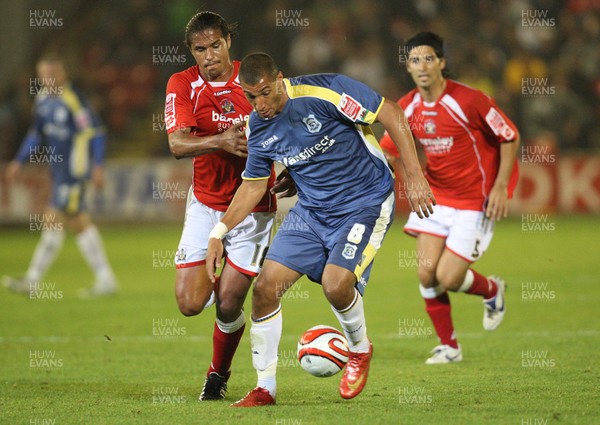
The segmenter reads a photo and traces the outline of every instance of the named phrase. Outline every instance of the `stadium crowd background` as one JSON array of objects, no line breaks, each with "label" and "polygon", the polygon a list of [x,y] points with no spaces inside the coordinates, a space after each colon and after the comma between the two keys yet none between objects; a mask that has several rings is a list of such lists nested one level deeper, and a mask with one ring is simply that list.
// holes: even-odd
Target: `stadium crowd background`
[{"label": "stadium crowd background", "polygon": [[[5,9],[2,53],[12,55],[11,68],[5,63],[0,81],[0,161],[8,161],[13,157],[31,121],[32,96],[31,88],[36,56],[48,50],[60,52],[65,58],[72,79],[92,101],[109,129],[108,158],[169,156],[162,118],[165,86],[170,75],[194,64],[183,42],[184,26],[197,10],[213,10],[239,25],[239,33],[233,42],[233,59],[240,59],[251,51],[262,50],[272,54],[287,76],[321,72],[341,72],[367,83],[394,101],[414,87],[404,66],[403,42],[414,33],[426,29],[439,33],[445,38],[447,59],[451,77],[482,90],[492,96],[520,128],[526,144],[538,143],[549,144],[563,150],[600,149],[600,16],[600,3],[596,0],[534,0],[480,1],[390,0],[212,1],[131,0],[126,2],[65,0],[61,3],[36,1],[15,2]],[[42,10],[54,11],[54,18],[61,18],[60,25],[31,27],[30,16]]]}]

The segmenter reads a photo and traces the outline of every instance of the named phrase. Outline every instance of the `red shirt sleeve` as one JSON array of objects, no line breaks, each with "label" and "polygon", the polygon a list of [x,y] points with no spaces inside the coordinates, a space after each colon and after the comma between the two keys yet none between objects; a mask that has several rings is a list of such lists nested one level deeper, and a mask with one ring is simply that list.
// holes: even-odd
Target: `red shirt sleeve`
[{"label": "red shirt sleeve", "polygon": [[475,110],[476,116],[476,121],[484,133],[488,134],[491,138],[497,140],[498,143],[509,142],[516,140],[519,136],[518,128],[515,125],[497,105],[493,99],[481,93],[474,99],[472,104]]},{"label": "red shirt sleeve", "polygon": [[395,157],[399,157],[399,154],[397,150],[396,146],[389,135],[387,131],[386,131],[380,141],[380,145],[382,149],[391,155]]},{"label": "red shirt sleeve", "polygon": [[[497,105],[494,99],[480,92],[479,95],[472,102],[476,114],[475,118],[483,133],[487,134],[486,140],[495,140],[498,144],[515,141],[519,138],[519,132],[515,125]],[[518,160],[515,159],[513,167],[508,184],[508,198],[511,199],[519,177],[519,171]],[[488,194],[493,183],[491,180],[488,184]]]},{"label": "red shirt sleeve", "polygon": [[169,134],[180,128],[196,127],[196,120],[193,113],[193,106],[190,100],[189,84],[185,80],[183,76],[179,74],[172,75],[167,84],[165,104],[165,114],[164,112],[166,132]]},{"label": "red shirt sleeve", "polygon": [[[398,157],[400,156],[396,146],[386,130],[383,136],[380,141],[380,145],[382,149],[394,157]],[[411,98],[412,91],[397,101],[397,104],[404,110],[407,106],[409,102],[410,96]]]}]

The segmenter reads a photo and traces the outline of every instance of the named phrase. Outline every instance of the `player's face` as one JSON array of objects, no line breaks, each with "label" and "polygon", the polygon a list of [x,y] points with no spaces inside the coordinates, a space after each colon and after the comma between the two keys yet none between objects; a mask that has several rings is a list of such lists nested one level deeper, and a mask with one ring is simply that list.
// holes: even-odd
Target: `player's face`
[{"label": "player's face", "polygon": [[282,73],[279,72],[274,82],[270,76],[263,76],[256,85],[251,85],[241,82],[244,93],[247,99],[261,118],[266,119],[272,118],[282,111],[288,96],[285,92]]},{"label": "player's face", "polygon": [[42,82],[45,86],[52,87],[59,87],[63,85],[66,81],[67,77],[66,72],[63,65],[61,61],[53,61],[41,60],[37,65],[37,71],[38,77]]},{"label": "player's face", "polygon": [[445,67],[445,60],[442,58],[438,58],[434,50],[431,46],[423,45],[414,47],[411,51],[407,63],[407,69],[416,85],[419,88],[427,89],[437,84],[441,84],[443,81],[442,71]]},{"label": "player's face", "polygon": [[224,38],[219,29],[206,28],[205,30],[191,34],[190,38],[191,46],[190,50],[195,60],[199,67],[203,78],[209,81],[227,81],[230,76],[232,65],[230,61],[229,50],[231,43],[230,35]]}]

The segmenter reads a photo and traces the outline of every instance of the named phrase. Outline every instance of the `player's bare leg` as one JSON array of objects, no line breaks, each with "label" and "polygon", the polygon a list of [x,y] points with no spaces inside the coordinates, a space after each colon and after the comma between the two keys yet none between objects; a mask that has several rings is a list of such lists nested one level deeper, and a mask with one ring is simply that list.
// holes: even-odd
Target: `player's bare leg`
[{"label": "player's bare leg", "polygon": [[449,250],[445,250],[442,255],[436,272],[436,276],[438,280],[443,286],[449,290],[457,292],[462,292],[483,297],[484,307],[484,314],[483,325],[486,330],[492,330],[496,329],[503,319],[505,311],[504,298],[505,284],[503,280],[496,276],[487,278],[471,268],[471,263],[460,257]]},{"label": "player's bare leg", "polygon": [[49,207],[44,212],[43,217],[41,237],[36,246],[27,271],[23,278],[14,278],[7,276],[3,276],[3,285],[14,292],[25,293],[30,293],[31,285],[41,280],[58,255],[62,248],[65,237],[64,218],[56,209]]},{"label": "player's bare leg", "polygon": [[462,360],[461,350],[455,335],[451,312],[451,306],[449,297],[445,287],[440,284],[437,278],[437,271],[440,259],[444,251],[445,245],[445,238],[422,233],[417,236],[416,247],[419,259],[418,270],[418,275],[420,283],[420,291],[425,303],[427,312],[431,320],[439,340],[441,344],[432,349],[432,356],[426,360],[426,364],[434,364],[454,362]]},{"label": "player's bare leg", "polygon": [[108,295],[114,294],[117,290],[117,282],[105,252],[101,236],[88,213],[81,212],[74,215],[65,217],[69,225],[76,235],[76,241],[81,253],[94,273],[95,279],[93,287],[80,290],[79,295],[83,298]]},{"label": "player's bare leg", "polygon": [[185,316],[193,316],[201,313],[210,299],[215,285],[210,282],[204,264],[198,266],[181,268],[176,269],[176,274],[175,291],[176,299],[180,312]]},{"label": "player's bare leg", "polygon": [[252,302],[252,326],[250,330],[253,365],[257,372],[257,386],[242,399],[232,405],[232,407],[251,407],[275,404],[276,392],[276,370],[278,357],[277,353],[282,330],[282,317],[280,300],[286,290],[290,287],[300,278],[301,274],[288,268],[281,264],[271,260],[266,260],[262,270],[254,284]]},{"label": "player's bare leg", "polygon": [[[176,299],[180,312],[185,316],[192,316],[200,314],[206,307],[212,304],[208,301],[214,298],[214,290],[215,285],[209,279],[206,270],[205,265],[181,268],[176,269],[176,278],[175,291]],[[208,372],[200,398],[202,400],[208,377]],[[228,377],[222,377],[225,384]],[[213,345],[213,354],[214,352],[214,343]]]},{"label": "player's bare leg", "polygon": [[253,278],[240,272],[226,263],[221,273],[219,284],[215,286],[216,292],[216,318],[213,333],[213,355],[202,392],[199,400],[219,400],[224,398],[227,388],[227,382],[231,374],[230,369],[233,358],[238,347],[245,328],[245,317],[242,308]]},{"label": "player's bare leg", "polygon": [[342,397],[348,399],[356,397],[364,388],[366,384],[373,351],[372,345],[367,336],[363,302],[362,297],[355,287],[357,279],[353,272],[339,266],[331,264],[327,264],[323,272],[322,283],[324,293],[331,305],[334,313],[338,319],[349,344],[349,359],[340,382],[339,390]]}]

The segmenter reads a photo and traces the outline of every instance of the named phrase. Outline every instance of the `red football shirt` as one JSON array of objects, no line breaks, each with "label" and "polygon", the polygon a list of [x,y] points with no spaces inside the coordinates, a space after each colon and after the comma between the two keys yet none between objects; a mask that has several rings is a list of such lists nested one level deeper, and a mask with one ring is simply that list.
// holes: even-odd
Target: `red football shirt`
[{"label": "red football shirt", "polygon": [[[413,90],[399,100],[398,104],[403,108],[416,142],[421,145],[427,159],[425,174],[438,204],[453,207],[458,209],[484,211],[485,202],[497,176],[500,159],[500,143],[516,140],[519,134],[517,128],[503,112],[499,109],[494,100],[480,91],[448,79],[446,88],[436,102],[428,103],[423,101],[417,89]],[[381,147],[393,155],[398,156],[397,149],[387,132],[381,140]],[[511,198],[518,179],[518,167],[516,160],[508,185],[508,194]]]},{"label": "red football shirt", "polygon": [[[234,71],[229,81],[212,83],[204,80],[200,74],[197,65],[171,76],[167,84],[165,108],[165,121],[167,133],[171,133],[180,128],[191,128],[191,134],[202,137],[218,134],[223,132],[236,123],[247,120],[252,108],[245,97],[239,82],[239,61],[233,61]],[[193,157],[193,191],[199,201],[215,210],[226,211],[242,181],[241,175],[245,168],[246,159],[219,149],[213,152]],[[271,212],[276,210],[276,197],[267,191],[253,212]],[[273,169],[268,184],[269,189],[273,184],[275,177]]]}]

